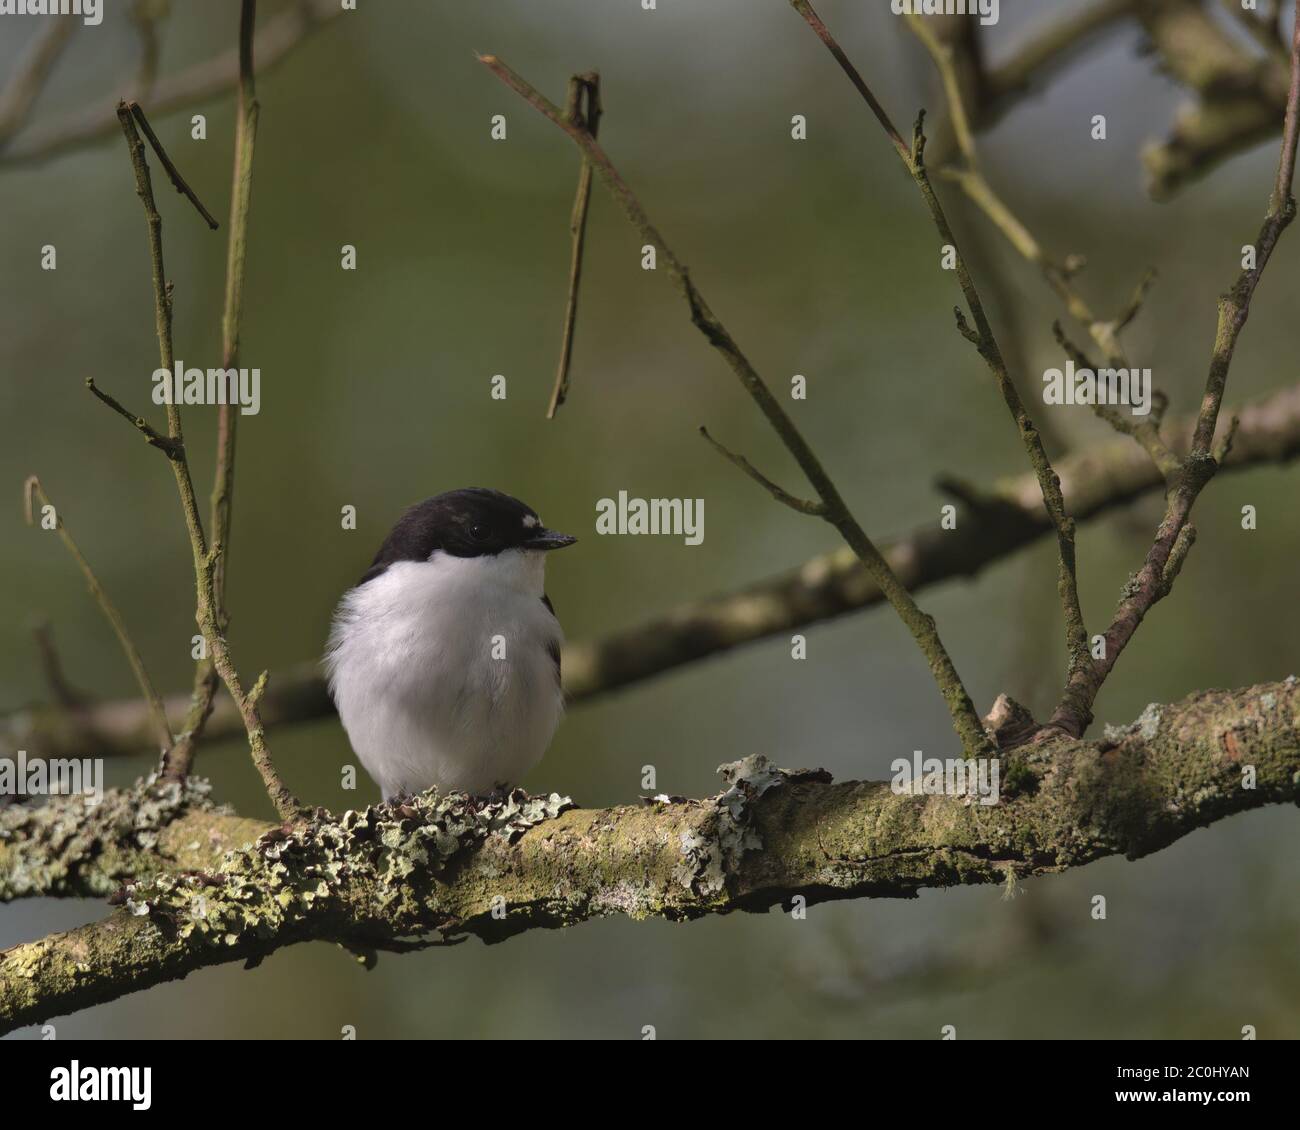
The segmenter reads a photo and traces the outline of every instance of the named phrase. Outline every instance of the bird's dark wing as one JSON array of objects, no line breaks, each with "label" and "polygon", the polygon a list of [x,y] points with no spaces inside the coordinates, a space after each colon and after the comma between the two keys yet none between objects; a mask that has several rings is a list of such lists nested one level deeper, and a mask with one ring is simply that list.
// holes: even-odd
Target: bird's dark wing
[{"label": "bird's dark wing", "polygon": [[[554,664],[557,682],[561,681],[561,656],[559,646],[556,641],[553,640],[548,643],[548,652]],[[554,606],[547,595],[543,595],[541,599],[544,605],[554,618],[555,617]]]}]

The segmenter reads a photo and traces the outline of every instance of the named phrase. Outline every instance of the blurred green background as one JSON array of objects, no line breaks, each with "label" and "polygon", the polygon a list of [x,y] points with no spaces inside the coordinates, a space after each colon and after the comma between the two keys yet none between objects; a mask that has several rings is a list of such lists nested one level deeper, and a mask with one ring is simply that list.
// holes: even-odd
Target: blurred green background
[{"label": "blurred green background", "polygon": [[[938,518],[937,472],[983,481],[1026,469],[1024,453],[982,362],[951,327],[957,293],[920,200],[869,114],[818,42],[783,0],[659,0],[438,3],[362,0],[262,78],[243,360],[262,369],[262,413],[241,424],[230,581],[233,653],[246,675],[320,655],[332,610],[404,505],[455,485],[493,485],[523,498],[582,543],[550,564],[549,589],[570,638],[588,638],[792,565],[837,545],[833,530],[777,507],[694,435],[699,424],[799,492],[798,473],[662,275],[639,269],[639,239],[598,185],[594,193],[570,400],[553,422],[543,418],[558,349],[577,158],[570,143],[474,62],[473,50],[496,53],[557,101],[571,71],[603,72],[605,147],[753,362],[777,389],[806,373],[810,395],[791,409],[869,532],[881,538]],[[348,1024],[362,1037],[640,1037],[831,1037],[1024,1037],[1239,1037],[1300,1037],[1300,828],[1294,811],[1276,808],[1227,819],[1144,861],[1109,860],[1022,888],[929,891],[913,902],[863,901],[681,925],[615,920],[382,960],[369,975],[331,944],[291,947],[250,972],[227,966],[55,1022],[60,1035],[335,1037]],[[0,707],[45,698],[28,628],[34,614],[50,617],[72,682],[101,696],[135,693],[116,643],[61,546],[21,523],[20,480],[36,471],[123,613],[163,690],[188,689],[193,588],[179,508],[165,461],[85,393],[86,376],[143,412],[156,359],[145,229],[120,136],[31,168],[0,166],[1,483],[11,492],[0,516]],[[1139,148],[1166,131],[1183,94],[1138,55],[1132,29],[1110,40],[979,139],[988,176],[1054,254],[1086,253],[1082,289],[1103,313],[1118,308],[1148,264],[1162,275],[1127,343],[1183,414],[1196,408],[1212,341],[1215,300],[1259,226],[1277,155],[1273,144],[1236,160],[1166,205],[1151,205],[1140,186]],[[824,765],[840,777],[884,777],[893,757],[953,750],[948,717],[912,642],[886,609],[812,629],[804,663],[778,638],[575,708],[527,785],[596,806],[633,800],[648,763],[668,793],[710,794],[717,764],[760,751],[784,765]],[[1217,479],[1196,508],[1200,538],[1173,596],[1146,623],[1098,701],[1098,722],[1127,723],[1149,702],[1287,676],[1296,666],[1296,470],[1270,468]],[[1043,712],[1060,682],[1062,656],[1052,548],[1041,544],[978,577],[923,593],[978,705],[1005,690]],[[175,298],[177,355],[190,365],[217,365],[233,123],[228,98],[154,122],[176,162],[224,227],[213,235],[154,171]],[[1061,362],[1049,326],[1060,310],[1040,278],[941,186],[1034,410],[1042,368]],[[885,5],[823,0],[819,10],[901,125],[923,104],[941,110],[928,58]],[[1294,381],[1298,235],[1290,235],[1267,272],[1232,372],[1230,404]],[[122,4],[74,38],[35,114],[111,106],[129,84],[138,48]],[[1080,565],[1085,613],[1100,623],[1143,552],[1160,507],[1154,498],[1084,529]],[[273,732],[277,765],[299,796],[338,809],[376,798],[339,788],[351,751],[336,720]],[[706,539],[595,537],[595,500],[618,493],[706,498]],[[177,0],[162,35],[166,74],[233,46],[239,5]],[[204,746],[197,767],[244,814],[271,814],[241,742]],[[39,900],[0,907],[0,947],[102,916],[100,903]],[[1071,3],[1004,3],[1001,23],[983,33],[994,60]],[[1086,409],[1058,408],[1043,423],[1057,450],[1110,437]],[[215,409],[186,413],[192,463],[207,495]],[[37,23],[10,17],[0,29],[0,69],[10,72]],[[110,781],[125,782],[151,768],[147,757],[109,763]],[[1109,141],[1089,140],[1092,114],[1108,115]],[[808,116],[808,141],[790,141],[791,114]],[[489,118],[507,115],[508,141],[489,140]],[[195,110],[208,114],[208,140],[188,136]],[[358,247],[359,270],[338,269],[344,243]],[[44,243],[57,245],[58,271],[38,269]],[[1259,530],[1239,529],[1243,504],[1259,508]],[[1107,895],[1109,919],[1090,919],[1092,895]],[[340,529],[342,505],[358,507],[358,530]],[[496,373],[509,378],[505,402],[488,395]]]}]

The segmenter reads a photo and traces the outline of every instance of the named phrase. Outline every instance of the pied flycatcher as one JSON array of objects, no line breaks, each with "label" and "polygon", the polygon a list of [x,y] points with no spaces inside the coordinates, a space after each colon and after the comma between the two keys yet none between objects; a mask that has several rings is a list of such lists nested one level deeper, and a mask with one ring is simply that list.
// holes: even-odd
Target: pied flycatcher
[{"label": "pied flycatcher", "polygon": [[547,529],[532,509],[504,493],[480,487],[446,492],[408,508],[387,536],[366,575],[344,595],[335,613],[325,662],[331,693],[354,751],[387,800],[433,788],[479,795],[517,783],[542,757],[561,718],[560,649],[564,637],[544,588],[545,554],[576,542],[576,538]]}]

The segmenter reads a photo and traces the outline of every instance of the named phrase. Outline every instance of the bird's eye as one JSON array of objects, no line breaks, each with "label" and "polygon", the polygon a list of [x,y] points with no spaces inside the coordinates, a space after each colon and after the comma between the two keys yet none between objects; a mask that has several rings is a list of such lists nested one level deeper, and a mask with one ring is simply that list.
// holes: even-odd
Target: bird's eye
[{"label": "bird's eye", "polygon": [[474,524],[469,529],[469,534],[471,539],[477,542],[484,542],[490,539],[491,531],[487,525],[481,524]]}]

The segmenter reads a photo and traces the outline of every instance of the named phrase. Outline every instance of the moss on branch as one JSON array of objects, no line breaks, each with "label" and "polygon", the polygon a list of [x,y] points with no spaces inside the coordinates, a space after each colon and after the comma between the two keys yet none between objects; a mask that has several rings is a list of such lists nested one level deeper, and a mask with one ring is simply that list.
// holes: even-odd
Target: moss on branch
[{"label": "moss on branch", "polygon": [[516,793],[486,801],[424,795],[400,805],[314,816],[302,825],[279,826],[243,819],[212,805],[200,789],[153,782],[110,793],[89,821],[79,825],[81,800],[60,799],[34,812],[11,808],[0,815],[0,890],[6,895],[116,892],[117,910],[100,922],[0,952],[0,1020],[5,1030],[110,1000],[233,959],[255,963],[283,945],[328,939],[364,956],[475,936],[493,942],[532,928],[556,928],[611,914],[684,920],[737,910],[760,911],[802,895],[808,903],[854,897],[911,897],[924,887],[1003,883],[1076,867],[1107,855],[1143,856],[1229,814],[1300,798],[1300,684],[1293,678],[1235,691],[1206,691],[1169,706],[1152,706],[1135,722],[1090,743],[1047,731],[1023,731],[1000,754],[1004,787],[1000,804],[985,806],[962,797],[899,795],[883,782],[833,782],[822,770],[784,771],[755,756],[722,767],[725,791],[704,800],[652,802],[597,810],[573,808],[567,798]]}]

